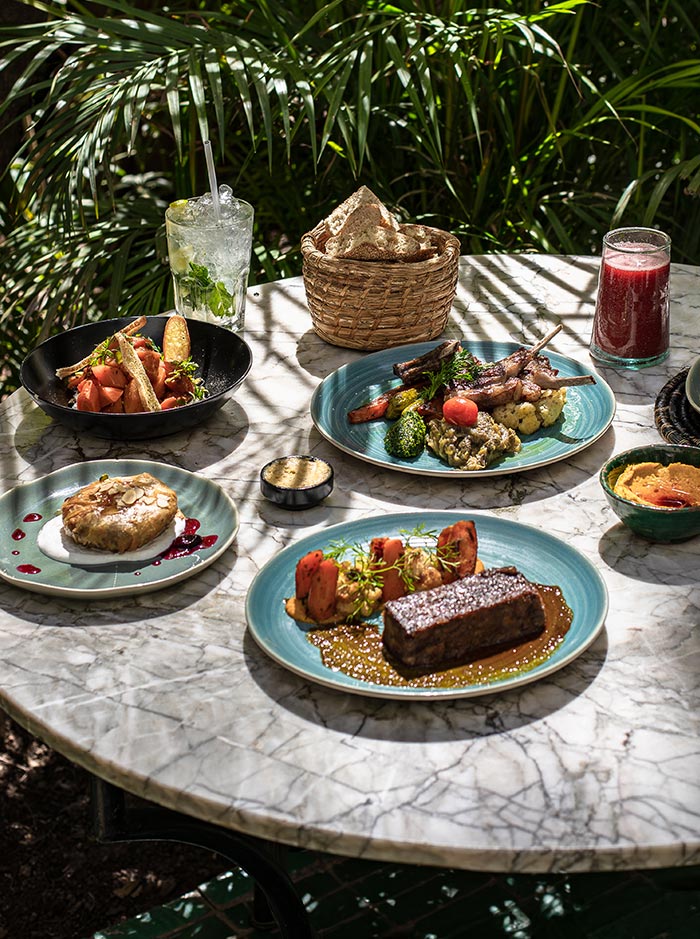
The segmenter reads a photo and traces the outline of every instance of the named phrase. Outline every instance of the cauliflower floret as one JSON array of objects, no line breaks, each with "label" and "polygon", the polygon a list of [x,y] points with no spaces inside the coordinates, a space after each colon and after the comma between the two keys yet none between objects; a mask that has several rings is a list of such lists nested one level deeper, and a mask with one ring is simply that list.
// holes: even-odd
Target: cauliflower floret
[{"label": "cauliflower floret", "polygon": [[492,412],[493,419],[523,435],[531,435],[541,428],[551,426],[560,416],[566,401],[566,388],[543,390],[541,397],[535,402],[522,401],[517,403],[509,403],[495,407]]}]

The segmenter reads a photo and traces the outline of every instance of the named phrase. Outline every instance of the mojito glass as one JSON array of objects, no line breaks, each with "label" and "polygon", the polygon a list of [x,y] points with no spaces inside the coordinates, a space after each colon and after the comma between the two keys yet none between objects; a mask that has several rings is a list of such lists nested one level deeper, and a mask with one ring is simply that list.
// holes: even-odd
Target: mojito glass
[{"label": "mojito glass", "polygon": [[222,184],[219,188],[219,207],[218,218],[211,194],[174,202],[165,212],[169,262],[173,279],[176,311],[181,315],[218,324],[239,332],[244,329],[246,294],[251,255],[254,210],[250,204],[234,197],[230,188]]}]

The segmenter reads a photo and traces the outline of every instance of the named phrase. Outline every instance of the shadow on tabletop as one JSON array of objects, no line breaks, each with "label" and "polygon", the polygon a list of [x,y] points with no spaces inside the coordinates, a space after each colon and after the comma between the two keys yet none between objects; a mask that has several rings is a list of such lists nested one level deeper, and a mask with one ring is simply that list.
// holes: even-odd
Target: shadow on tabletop
[{"label": "shadow on tabletop", "polygon": [[631,579],[646,583],[682,586],[686,585],[697,586],[698,580],[698,569],[682,571],[677,561],[681,558],[700,554],[700,535],[681,542],[669,543],[653,542],[634,533],[620,521],[604,532],[599,541],[599,553],[601,558],[611,569]]},{"label": "shadow on tabletop", "polygon": [[[541,502],[553,496],[563,495],[597,477],[601,468],[616,450],[614,429],[610,428],[601,438],[589,447],[565,459],[537,468],[485,477],[475,476],[436,476],[418,475],[368,463],[350,454],[343,455],[344,464],[341,468],[334,462],[338,453],[332,446],[322,447],[323,438],[315,432],[319,446],[313,445],[312,451],[335,465],[337,491],[354,491],[367,493],[371,498],[394,504],[384,510],[390,512],[410,506],[417,511],[447,510],[468,511],[485,511]],[[568,476],[563,489],[557,480],[564,471]],[[420,502],[416,500],[416,481],[421,481]],[[604,502],[604,494],[600,489],[600,500]],[[377,508],[367,510],[377,515]]]},{"label": "shadow on tabletop", "polygon": [[593,683],[604,666],[608,650],[607,634],[604,628],[594,643],[575,660],[553,674],[518,687],[477,696],[423,702],[375,697],[329,688],[296,675],[269,659],[256,643],[248,630],[244,636],[243,651],[253,680],[268,697],[300,719],[348,736],[411,743],[481,738],[517,729],[548,718],[569,704]]},{"label": "shadow on tabletop", "polygon": [[[118,625],[126,626],[158,619],[166,615],[183,611],[196,604],[217,589],[235,568],[239,555],[237,541],[232,544],[216,561],[204,568],[194,567],[191,576],[175,583],[166,583],[160,589],[116,595],[105,599],[73,598],[45,594],[23,589],[4,581],[0,581],[0,603],[4,611],[17,619],[46,628],[85,628],[96,629]],[[61,611],[70,612],[70,623],[63,623]]]},{"label": "shadow on tabletop", "polygon": [[[30,410],[23,418],[15,430],[13,444],[20,456],[34,467],[40,476],[74,463],[100,459],[147,459],[171,464],[192,472],[198,472],[205,466],[219,462],[240,447],[249,430],[249,421],[245,409],[234,399],[230,399],[200,427],[148,441],[118,441],[87,435],[79,435],[53,420],[37,407]],[[192,436],[206,433],[206,446],[190,447]]]}]

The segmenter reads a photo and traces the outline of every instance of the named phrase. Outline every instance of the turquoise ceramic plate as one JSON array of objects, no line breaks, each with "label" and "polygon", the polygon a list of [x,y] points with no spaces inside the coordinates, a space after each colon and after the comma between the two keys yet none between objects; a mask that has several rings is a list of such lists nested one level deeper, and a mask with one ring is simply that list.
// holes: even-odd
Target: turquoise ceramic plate
[{"label": "turquoise ceramic plate", "polygon": [[399,699],[445,699],[480,695],[513,688],[539,679],[567,665],[590,645],[603,627],[608,605],[607,589],[595,567],[573,547],[541,530],[495,516],[474,514],[479,542],[479,556],[487,567],[514,565],[533,582],[558,585],[573,612],[573,623],[563,642],[548,659],[529,671],[489,683],[469,684],[459,687],[428,689],[405,688],[374,684],[331,670],[323,665],[318,649],[307,642],[305,628],[286,615],[283,599],[293,595],[296,563],[308,551],[326,547],[333,541],[357,542],[368,545],[373,536],[398,535],[401,530],[411,530],[420,523],[430,530],[440,530],[464,516],[453,512],[420,512],[387,515],[344,523],[323,529],[300,540],[273,557],[257,575],[249,590],[246,603],[247,622],[252,635],[265,652],[278,663],[309,680],[344,691],[377,697]]},{"label": "turquoise ceramic plate", "polygon": [[[204,478],[176,467],[156,462],[133,460],[101,460],[72,465],[13,489],[0,497],[0,577],[20,588],[39,593],[74,598],[93,599],[157,590],[194,575],[219,557],[232,543],[239,525],[236,507],[220,487]],[[80,567],[55,561],[44,554],[37,546],[37,536],[43,524],[59,513],[65,498],[102,475],[129,476],[148,471],[177,492],[179,507],[187,517],[200,521],[198,533],[205,543],[187,556],[137,563],[110,563],[98,568]]]},{"label": "turquoise ceramic plate", "polygon": [[686,397],[693,408],[700,413],[700,357],[698,357],[691,366],[686,377],[685,388]]},{"label": "turquoise ceramic plate", "polygon": [[[553,426],[523,439],[520,453],[502,459],[483,470],[470,471],[451,468],[427,449],[413,460],[400,460],[387,453],[383,444],[383,438],[391,422],[382,420],[360,424],[349,424],[347,412],[360,406],[400,382],[392,374],[393,363],[416,357],[435,347],[435,341],[394,348],[370,354],[333,372],[317,388],[311,401],[311,416],[319,432],[338,448],[365,461],[408,473],[441,476],[481,477],[530,470],[567,458],[594,443],[610,427],[615,411],[615,400],[611,388],[599,377],[594,385],[568,388],[566,405],[562,417]],[[475,341],[469,343],[469,350],[482,361],[495,361],[520,348],[515,343]],[[586,375],[591,370],[570,358],[554,353],[547,353],[552,365],[564,376]]]}]

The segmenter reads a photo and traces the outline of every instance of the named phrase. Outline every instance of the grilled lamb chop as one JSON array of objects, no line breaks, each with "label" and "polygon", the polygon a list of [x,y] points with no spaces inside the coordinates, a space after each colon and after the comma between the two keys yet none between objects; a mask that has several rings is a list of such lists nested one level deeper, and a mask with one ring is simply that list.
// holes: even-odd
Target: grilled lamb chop
[{"label": "grilled lamb chop", "polygon": [[434,371],[438,370],[442,362],[452,357],[459,349],[461,345],[460,340],[447,340],[421,356],[404,362],[394,363],[393,368],[393,373],[408,385],[415,385],[425,380],[425,371]]}]

